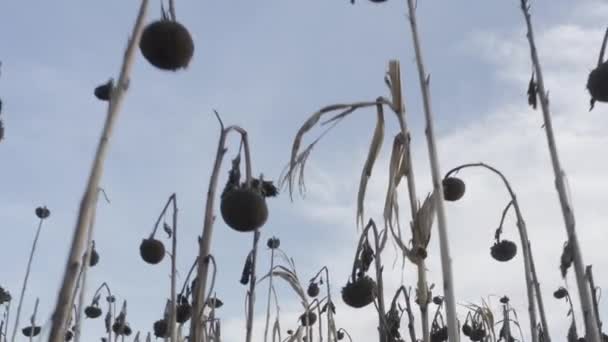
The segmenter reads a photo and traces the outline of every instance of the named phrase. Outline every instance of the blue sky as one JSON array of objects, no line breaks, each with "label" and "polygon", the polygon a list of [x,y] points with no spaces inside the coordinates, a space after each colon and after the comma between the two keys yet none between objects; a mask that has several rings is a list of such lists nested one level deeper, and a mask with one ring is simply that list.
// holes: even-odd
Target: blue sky
[{"label": "blue sky", "polygon": [[[112,141],[102,183],[113,203],[99,205],[95,237],[102,261],[90,274],[89,291],[105,280],[119,297],[129,300],[131,326],[146,332],[161,315],[168,287],[168,261],[159,266],[147,266],[138,256],[139,241],[147,236],[168,195],[177,192],[179,209],[179,268],[184,275],[196,253],[196,238],[202,230],[204,200],[219,132],[211,110],[217,109],[227,124],[238,124],[249,130],[255,171],[275,180],[288,160],[293,136],[307,116],[326,104],[372,99],[387,94],[382,78],[389,59],[400,59],[409,122],[411,126],[419,198],[431,189],[417,75],[404,0],[377,5],[361,0],[353,7],[348,0],[251,3],[176,1],[178,20],[188,27],[195,41],[195,55],[188,70],[172,73],[157,71],[138,54],[126,99]],[[107,108],[91,95],[94,87],[117,74],[139,3],[109,0],[91,4],[0,2],[0,31],[2,71],[0,81],[5,139],[0,144],[2,190],[0,213],[2,238],[0,282],[17,297],[37,220],[33,213],[35,206],[47,205],[53,213],[43,229],[21,319],[26,322],[36,297],[41,297],[40,317],[49,317],[62,273],[78,207]],[[523,204],[556,341],[564,333],[566,306],[549,295],[561,284],[557,267],[564,235],[540,114],[527,107],[525,95],[530,66],[518,1],[488,2],[419,2],[417,15],[427,68],[430,72],[442,170],[467,162],[486,161],[506,172]],[[608,6],[599,1],[573,2],[552,0],[535,4],[533,18],[550,94],[561,157],[570,182],[586,263],[595,265],[597,285],[607,287],[602,272],[608,265],[603,249],[606,192],[604,153],[607,106],[598,105],[590,114],[584,84],[600,47]],[[296,260],[301,279],[306,282],[324,263],[331,267],[336,297],[348,274],[356,240],[354,223],[356,188],[374,123],[372,111],[361,111],[353,115],[322,141],[309,163],[308,195],[291,203],[285,194],[269,202],[271,217],[262,232],[262,242],[274,234],[281,238],[283,248]],[[477,301],[491,293],[510,295],[526,327],[523,277],[520,256],[507,265],[497,265],[486,253],[505,198],[496,179],[472,170],[467,174],[469,193],[461,203],[447,205],[459,302]],[[228,299],[221,312],[228,342],[242,339],[244,290],[238,280],[252,237],[234,232],[217,220],[212,251],[219,263],[218,296]],[[387,125],[386,143],[370,184],[368,211],[379,222],[387,172],[389,142],[397,131],[394,121]],[[357,341],[374,336],[376,318],[368,307],[366,320],[339,302],[337,323],[351,329]],[[300,309],[293,296],[285,291],[281,294],[285,328],[292,323]],[[435,233],[429,263],[431,281],[442,283]],[[102,322],[85,322],[85,338],[96,338],[102,330]],[[238,145],[233,137],[219,184],[225,180],[229,158]],[[149,20],[159,17],[159,3],[151,0]],[[261,315],[265,309],[264,285],[256,307]],[[406,266],[406,283],[414,285],[413,267]],[[400,271],[392,270],[388,280],[398,287]],[[606,301],[602,301],[603,318],[608,314]],[[265,251],[260,265],[269,264]]]}]

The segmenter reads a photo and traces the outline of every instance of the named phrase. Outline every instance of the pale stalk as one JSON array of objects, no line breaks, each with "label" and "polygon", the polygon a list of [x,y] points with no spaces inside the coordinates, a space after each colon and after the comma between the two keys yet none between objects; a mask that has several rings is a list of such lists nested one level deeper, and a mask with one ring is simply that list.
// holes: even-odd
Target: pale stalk
[{"label": "pale stalk", "polygon": [[252,259],[252,263],[250,283],[247,320],[246,325],[246,342],[251,342],[252,338],[253,326],[254,311],[255,301],[256,269],[257,256],[258,244],[260,234],[259,230],[255,229],[253,240]]},{"label": "pale stalk", "polygon": [[129,74],[133,64],[135,55],[141,35],[143,29],[148,0],[142,0],[137,19],[126,51],[118,82],[112,89],[105,123],[97,149],[85,192],[81,201],[78,217],[72,240],[69,257],[66,264],[63,278],[52,318],[52,324],[48,342],[63,342],[64,336],[64,326],[70,309],[71,296],[79,269],[84,245],[86,241],[87,226],[90,220],[91,208],[103,171],[104,162],[108,151],[109,142],[119,111],[125,93],[129,83]]},{"label": "pale stalk", "polygon": [[[411,137],[406,118],[405,100],[402,94],[400,75],[400,67],[398,61],[389,61],[389,74],[393,75],[398,80],[391,80],[391,85],[395,88],[393,92],[396,99],[393,99],[401,132],[405,140],[404,157],[405,163],[408,167],[406,176],[412,220],[415,220],[416,214],[418,210],[418,199],[416,193],[416,187],[410,147]],[[422,334],[424,342],[430,342],[430,335],[428,311],[428,290],[425,260],[419,257],[416,263],[418,278],[419,307],[421,314]]]},{"label": "pale stalk", "polygon": [[[87,273],[91,258],[93,231],[96,218],[96,210],[99,196],[99,192],[103,190],[99,187],[94,202],[92,205],[89,226],[88,230],[87,245],[80,273],[80,282],[77,281],[77,289],[80,283],[80,288],[79,297],[75,320],[74,339],[75,342],[80,342],[82,319],[85,305],[85,301]],[[71,301],[74,301],[76,293],[75,291]],[[70,321],[69,316],[66,322]]]},{"label": "pale stalk", "polygon": [[264,335],[264,342],[267,342],[268,330],[269,326],[270,314],[271,299],[272,293],[273,273],[272,271],[274,268],[274,249],[276,248],[271,248],[271,258],[270,263],[269,282],[268,293],[267,306],[266,317]]},{"label": "pale stalk", "polygon": [[171,296],[170,317],[170,321],[169,325],[171,342],[178,342],[177,338],[176,329],[176,304],[176,288],[177,266],[176,260],[177,256],[177,222],[178,210],[176,202],[176,196],[174,193],[172,196],[173,209],[172,222],[173,227],[172,238],[171,268]]},{"label": "pale stalk", "polygon": [[535,43],[528,0],[521,0],[521,9],[523,13],[527,29],[527,39],[529,44],[531,57],[536,76],[537,85],[544,122],[545,130],[554,173],[556,190],[557,190],[569,243],[572,249],[574,260],[574,266],[582,311],[586,329],[586,336],[590,342],[601,342],[600,335],[593,310],[593,306],[589,289],[586,283],[585,276],[584,264],[575,226],[575,217],[568,197],[564,171],[561,166],[558,154],[556,142],[553,130],[551,114],[550,115],[548,95],[546,91],[539,58]]},{"label": "pale stalk", "polygon": [[24,296],[27,288],[30,272],[31,274],[31,267],[34,255],[39,237],[44,219],[40,219],[30,253],[30,254],[22,287],[16,313],[14,326],[11,339],[12,342],[15,342],[16,335],[18,330],[18,326],[20,321],[20,317]]},{"label": "pale stalk", "polygon": [[452,268],[447,227],[447,223],[444,206],[443,189],[441,181],[441,173],[437,154],[433,115],[431,109],[430,91],[429,86],[430,81],[425,72],[417,27],[414,0],[408,0],[409,18],[415,52],[420,85],[423,99],[424,110],[426,122],[426,134],[432,174],[434,192],[439,195],[435,196],[440,246],[443,280],[443,286],[446,305],[448,333],[450,342],[459,342],[459,337],[458,324],[456,312],[456,305],[454,292]]}]

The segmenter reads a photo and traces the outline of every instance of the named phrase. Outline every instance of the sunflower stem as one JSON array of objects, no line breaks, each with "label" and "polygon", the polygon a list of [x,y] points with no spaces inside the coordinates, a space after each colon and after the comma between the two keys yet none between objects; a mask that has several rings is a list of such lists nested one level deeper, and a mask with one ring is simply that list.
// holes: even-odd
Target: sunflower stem
[{"label": "sunflower stem", "polygon": [[567,193],[566,181],[565,180],[566,175],[561,166],[559,158],[552,124],[552,120],[549,105],[548,94],[546,91],[539,58],[535,42],[531,20],[529,0],[521,0],[521,8],[525,21],[527,29],[527,38],[529,45],[531,58],[537,78],[538,93],[540,100],[543,116],[546,135],[554,173],[556,190],[557,190],[568,239],[574,255],[574,265],[582,311],[586,329],[586,335],[590,342],[601,342],[600,333],[597,326],[595,317],[592,307],[592,302],[590,292],[585,280],[584,263],[576,231],[574,214]]},{"label": "sunflower stem", "polygon": [[172,208],[172,242],[171,265],[171,290],[170,297],[171,295],[170,320],[169,324],[170,334],[170,342],[180,342],[177,340],[176,327],[176,313],[177,315],[176,290],[177,264],[176,260],[177,258],[177,224],[178,212],[176,195],[174,192],[170,197],[170,201],[173,203]]},{"label": "sunflower stem", "polygon": [[24,297],[27,287],[34,255],[41,230],[44,218],[40,218],[36,233],[33,241],[26,270],[25,276],[22,287],[19,300],[15,317],[14,329],[12,334],[11,341],[14,342],[17,334],[18,328],[20,321],[20,316]]},{"label": "sunflower stem", "polygon": [[[255,298],[256,274],[256,269],[257,255],[258,245],[260,234],[259,229],[256,229],[253,236],[252,263],[250,279],[249,295],[247,315],[246,330],[246,342],[251,342],[252,338]],[[247,152],[247,146],[246,149]]]},{"label": "sunflower stem", "polygon": [[437,152],[435,135],[434,130],[433,114],[431,109],[430,88],[430,78],[425,71],[421,48],[419,40],[415,9],[414,0],[407,0],[408,6],[409,19],[415,52],[419,79],[422,94],[426,124],[426,135],[431,167],[435,196],[440,246],[444,293],[446,297],[446,304],[448,333],[450,342],[459,342],[458,324],[456,312],[456,306],[453,281],[452,262],[450,254],[448,233],[447,228],[447,223],[444,206],[443,189],[440,176],[440,167]]},{"label": "sunflower stem", "polygon": [[267,342],[268,330],[269,327],[270,313],[271,300],[272,292],[273,276],[272,271],[274,267],[274,257],[275,255],[274,248],[271,248],[270,268],[269,277],[269,282],[268,293],[267,304],[266,317],[264,335],[264,342]]},{"label": "sunflower stem", "polygon": [[[92,206],[87,237],[87,245],[83,259],[83,263],[81,267],[80,276],[80,281],[77,281],[77,288],[80,287],[78,304],[75,316],[76,321],[74,331],[74,342],[80,342],[82,320],[82,316],[84,309],[86,290],[87,271],[90,265],[91,256],[91,252],[93,249],[94,244],[93,239],[93,233],[96,216],[96,210],[98,202],[99,193],[102,192],[107,202],[110,203],[103,188],[99,187],[97,191],[96,197]],[[71,300],[74,301],[76,296],[76,290]],[[66,321],[70,321],[69,317]]]},{"label": "sunflower stem", "polygon": [[68,260],[66,264],[62,283],[53,314],[49,342],[62,342],[64,338],[64,328],[70,307],[72,290],[75,285],[77,274],[80,268],[81,257],[87,236],[87,227],[90,220],[91,210],[103,171],[103,166],[108,150],[109,142],[119,111],[123,99],[129,83],[129,74],[135,58],[135,53],[143,29],[148,0],[142,0],[136,22],[126,51],[117,85],[112,89],[105,124],[98,145],[86,188],[81,202]]}]

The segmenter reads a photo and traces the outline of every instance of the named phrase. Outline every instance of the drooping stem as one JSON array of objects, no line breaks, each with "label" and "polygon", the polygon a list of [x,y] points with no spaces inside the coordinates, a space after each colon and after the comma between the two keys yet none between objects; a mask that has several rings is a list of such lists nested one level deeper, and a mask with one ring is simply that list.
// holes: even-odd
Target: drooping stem
[{"label": "drooping stem", "polygon": [[525,277],[527,291],[528,309],[532,341],[535,342],[539,340],[537,328],[535,297],[538,307],[544,334],[544,341],[550,342],[551,340],[542,298],[542,294],[536,273],[531,250],[525,221],[515,193],[505,175],[497,169],[485,163],[469,163],[458,166],[452,169],[446,173],[445,178],[463,169],[470,168],[482,168],[490,171],[500,177],[509,194],[511,199],[508,205],[503,211],[499,228],[502,227],[508,209],[513,205],[517,219],[517,225],[522,247]]},{"label": "drooping stem", "polygon": [[246,161],[246,181],[248,185],[251,181],[251,161],[248,140],[246,131],[238,126],[233,125],[225,128],[218,113],[215,113],[221,127],[221,131],[213,169],[210,179],[207,193],[203,231],[199,246],[199,259],[204,261],[198,263],[197,274],[197,280],[193,296],[193,310],[194,314],[190,328],[190,334],[191,342],[201,342],[201,327],[198,323],[201,319],[201,311],[204,304],[198,299],[203,298],[205,291],[208,274],[208,262],[205,262],[205,257],[209,255],[210,251],[215,216],[213,212],[214,206],[215,195],[219,173],[224,154],[226,153],[225,144],[226,138],[228,133],[233,130],[239,133],[244,145]]},{"label": "drooping stem", "polygon": [[16,337],[20,321],[20,317],[24,296],[27,288],[30,272],[31,274],[31,267],[34,255],[39,237],[44,219],[41,218],[39,221],[38,227],[35,235],[30,253],[25,275],[21,291],[16,313],[15,318],[14,328],[12,334],[11,341],[14,342]]},{"label": "drooping stem", "polygon": [[275,248],[271,247],[270,269],[269,276],[269,280],[267,304],[266,317],[264,335],[264,342],[267,342],[268,330],[269,326],[270,314],[271,299],[273,282],[273,273],[272,271],[274,267]]},{"label": "drooping stem", "polygon": [[252,261],[251,272],[250,287],[248,293],[249,298],[248,303],[247,317],[246,328],[246,342],[251,342],[252,338],[254,313],[255,297],[256,275],[256,264],[258,244],[260,234],[259,230],[255,230],[253,237]]},{"label": "drooping stem", "polygon": [[188,286],[189,280],[192,274],[198,263],[198,257],[196,257],[184,281],[182,288],[180,292],[180,295],[184,295],[183,294],[186,290],[186,289],[187,284]]},{"label": "drooping stem", "polygon": [[452,262],[450,254],[446,215],[444,207],[443,188],[440,176],[440,167],[437,152],[435,135],[434,130],[434,121],[431,106],[430,91],[429,87],[430,79],[425,70],[423,60],[419,39],[416,18],[414,0],[407,0],[408,6],[409,19],[415,51],[419,79],[423,100],[424,110],[426,122],[426,134],[432,174],[434,192],[441,195],[435,196],[442,267],[444,293],[446,298],[446,304],[448,333],[450,342],[457,342],[459,337],[457,319],[452,270]]},{"label": "drooping stem", "polygon": [[415,329],[414,324],[414,317],[413,313],[411,309],[410,296],[408,292],[403,285],[397,290],[394,296],[391,305],[391,309],[397,306],[397,300],[400,294],[402,293],[404,297],[406,305],[406,310],[408,317],[408,329],[410,336],[411,341],[417,341]]},{"label": "drooping stem", "polygon": [[148,0],[142,0],[137,19],[134,26],[124,58],[119,78],[116,86],[112,89],[105,123],[98,145],[86,188],[81,202],[77,221],[73,236],[69,257],[66,264],[62,283],[53,314],[49,342],[62,342],[65,336],[64,326],[70,307],[72,290],[80,267],[81,258],[87,235],[87,226],[90,221],[91,209],[103,171],[103,166],[108,150],[109,142],[118,114],[120,106],[129,83],[129,75],[143,28]]},{"label": "drooping stem", "polygon": [[527,38],[529,45],[531,58],[537,78],[538,95],[540,99],[541,107],[543,115],[545,130],[554,173],[556,190],[557,190],[569,243],[572,249],[574,257],[574,265],[582,311],[586,329],[586,335],[591,342],[601,342],[600,335],[593,310],[590,292],[585,280],[584,264],[575,226],[575,217],[568,198],[565,177],[565,173],[562,169],[558,154],[549,107],[548,95],[546,91],[539,58],[537,52],[531,20],[529,0],[521,0],[521,9],[526,23],[527,31]]}]

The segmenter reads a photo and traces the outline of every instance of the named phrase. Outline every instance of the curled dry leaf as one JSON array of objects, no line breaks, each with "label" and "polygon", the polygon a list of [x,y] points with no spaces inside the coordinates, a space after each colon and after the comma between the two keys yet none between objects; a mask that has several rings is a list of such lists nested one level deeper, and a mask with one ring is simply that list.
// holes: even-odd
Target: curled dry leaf
[{"label": "curled dry leaf", "polygon": [[428,194],[423,204],[416,213],[414,221],[411,225],[413,237],[414,246],[425,248],[428,244],[430,239],[431,231],[435,215],[435,192]]},{"label": "curled dry leaf", "polygon": [[[389,101],[380,97],[377,101],[357,102],[346,104],[335,104],[324,107],[310,116],[300,128],[297,133],[292,146],[290,160],[284,171],[279,184],[283,186],[287,183],[289,191],[290,197],[293,198],[293,189],[295,180],[299,177],[300,192],[303,188],[304,165],[314,146],[318,141],[342,119],[356,110],[362,108],[375,106],[379,103],[391,106]],[[316,126],[323,115],[336,111],[342,111],[322,124],[332,123],[332,125],[328,128],[316,139],[309,145],[305,149],[301,150],[302,141],[306,133]]]},{"label": "curled dry leaf", "polygon": [[373,167],[384,140],[384,132],[385,122],[382,104],[377,104],[377,120],[376,125],[365,164],[362,171],[358,193],[357,198],[357,227],[363,226],[364,214],[364,200],[367,184],[372,172]]}]

